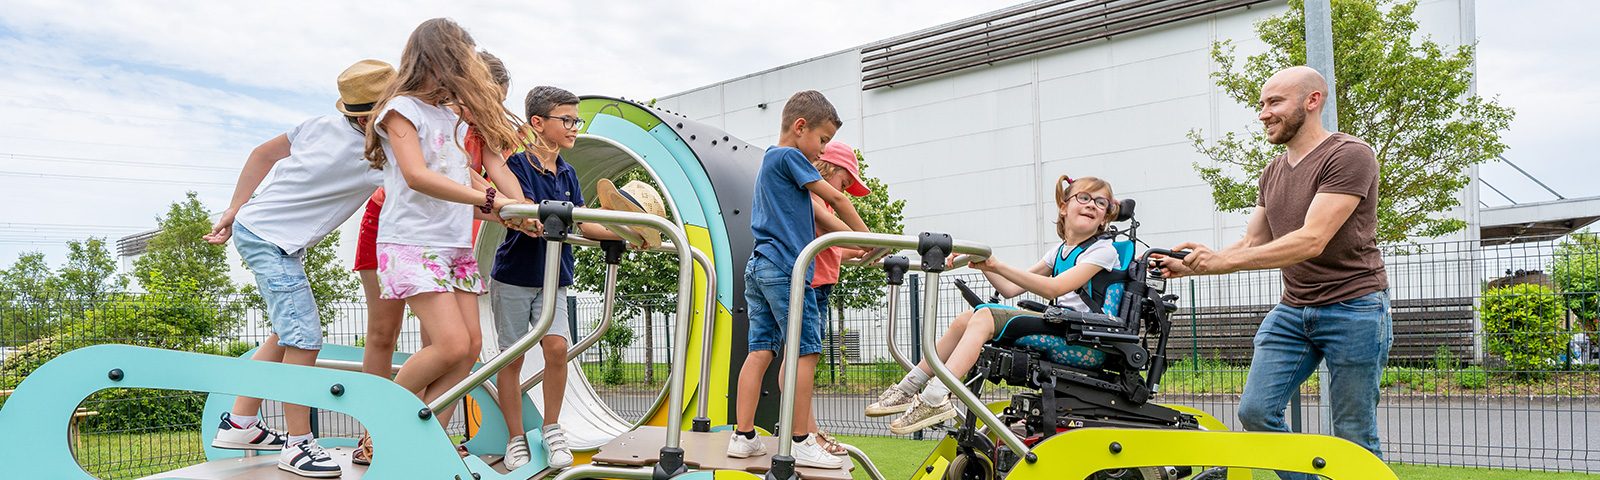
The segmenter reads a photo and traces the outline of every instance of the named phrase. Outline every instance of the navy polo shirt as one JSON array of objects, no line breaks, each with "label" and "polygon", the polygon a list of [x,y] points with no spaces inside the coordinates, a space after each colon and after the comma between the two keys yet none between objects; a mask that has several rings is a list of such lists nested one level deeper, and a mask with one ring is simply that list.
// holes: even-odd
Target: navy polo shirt
[{"label": "navy polo shirt", "polygon": [[[526,152],[519,152],[508,158],[507,165],[521,185],[524,197],[536,203],[546,200],[571,202],[579,207],[584,205],[583,195],[575,170],[558,155],[556,162],[556,171],[550,172],[539,165],[537,158]],[[540,288],[544,285],[544,265],[547,241],[537,236],[531,236],[515,230],[508,230],[506,237],[497,250],[491,277],[499,282],[523,287]],[[563,244],[559,285],[564,287],[573,285],[575,259],[571,244]]]}]

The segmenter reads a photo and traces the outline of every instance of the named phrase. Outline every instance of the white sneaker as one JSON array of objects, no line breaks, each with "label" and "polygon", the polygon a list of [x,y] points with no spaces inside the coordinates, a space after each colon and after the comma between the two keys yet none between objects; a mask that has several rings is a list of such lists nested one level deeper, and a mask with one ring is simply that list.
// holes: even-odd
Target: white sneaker
[{"label": "white sneaker", "polygon": [[897,414],[907,411],[915,404],[915,394],[906,393],[897,386],[891,386],[879,395],[877,401],[867,406],[864,414],[869,417],[879,417]]},{"label": "white sneaker", "polygon": [[544,441],[548,454],[548,467],[552,469],[563,469],[571,466],[574,460],[573,455],[564,434],[558,424],[552,424],[545,427],[544,432]]},{"label": "white sneaker", "polygon": [[764,443],[758,438],[747,438],[735,432],[731,434],[727,450],[727,456],[734,458],[745,458],[766,455],[767,453]]},{"label": "white sneaker", "polygon": [[829,469],[835,469],[842,468],[845,464],[845,459],[832,455],[816,443],[816,435],[811,435],[803,442],[795,443],[792,448],[792,456],[794,457],[796,466]]},{"label": "white sneaker", "polygon": [[530,451],[525,436],[519,435],[512,438],[508,443],[506,447],[503,463],[507,469],[514,470],[527,464],[531,459]]},{"label": "white sneaker", "polygon": [[342,474],[341,467],[313,440],[295,444],[282,449],[278,463],[279,469],[305,477],[322,478],[337,478]]},{"label": "white sneaker", "polygon": [[246,427],[237,427],[231,420],[231,414],[226,412],[221,415],[221,421],[217,432],[211,444],[213,448],[244,450],[282,450],[285,442],[285,436],[280,432],[267,429],[259,419],[251,425]]}]

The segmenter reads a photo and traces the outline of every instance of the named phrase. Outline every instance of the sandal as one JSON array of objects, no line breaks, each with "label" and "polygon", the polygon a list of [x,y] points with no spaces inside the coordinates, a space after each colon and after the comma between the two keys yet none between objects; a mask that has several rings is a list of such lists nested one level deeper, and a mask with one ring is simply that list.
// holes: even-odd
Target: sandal
[{"label": "sandal", "polygon": [[848,450],[828,432],[819,429],[815,434],[817,438],[818,445],[826,452],[832,455],[841,456],[848,455]]},{"label": "sandal", "polygon": [[367,434],[363,434],[359,440],[356,449],[352,452],[351,459],[352,463],[358,465],[370,465],[373,454],[372,438]]}]

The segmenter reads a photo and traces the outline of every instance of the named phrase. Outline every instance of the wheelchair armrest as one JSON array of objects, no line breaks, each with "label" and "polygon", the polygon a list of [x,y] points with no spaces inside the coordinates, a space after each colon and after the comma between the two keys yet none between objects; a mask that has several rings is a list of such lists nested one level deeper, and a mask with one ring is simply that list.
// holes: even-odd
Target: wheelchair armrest
[{"label": "wheelchair armrest", "polygon": [[1104,313],[1088,312],[1082,312],[1066,308],[1052,307],[1045,310],[1044,318],[1047,322],[1095,326],[1099,327],[1124,328],[1126,323],[1121,319]]},{"label": "wheelchair armrest", "polygon": [[1031,300],[1018,300],[1017,306],[1024,309],[1039,312],[1047,312],[1050,307],[1043,303]]}]

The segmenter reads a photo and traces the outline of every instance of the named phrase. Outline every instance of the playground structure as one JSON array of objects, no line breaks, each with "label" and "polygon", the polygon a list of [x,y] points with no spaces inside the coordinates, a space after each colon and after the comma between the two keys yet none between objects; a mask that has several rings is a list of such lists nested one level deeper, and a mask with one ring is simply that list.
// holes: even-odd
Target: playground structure
[{"label": "playground structure", "polygon": [[[850,472],[795,468],[788,435],[776,439],[775,455],[736,461],[721,455],[729,432],[712,427],[732,419],[730,400],[744,347],[741,271],[751,249],[748,210],[761,150],[715,129],[626,100],[587,96],[578,108],[589,125],[565,158],[576,166],[588,197],[597,181],[642,166],[662,189],[672,219],[553,203],[507,207],[504,216],[540,218],[550,249],[562,242],[604,248],[608,262],[604,314],[600,328],[571,347],[570,359],[595,343],[609,323],[622,244],[589,240],[567,232],[577,222],[650,227],[670,239],[656,250],[677,254],[679,282],[678,302],[670,377],[652,412],[637,420],[624,419],[609,410],[576,365],[570,365],[563,423],[581,464],[558,473],[557,480],[584,478],[706,478],[764,474],[769,478],[849,479]],[[358,373],[359,349],[329,345],[317,369],[131,346],[103,345],[72,351],[42,366],[20,385],[0,414],[0,462],[20,478],[88,478],[70,452],[66,427],[80,401],[99,389],[136,387],[210,392],[204,419],[216,418],[237,394],[265,398],[350,414],[370,432],[379,451],[371,467],[349,466],[347,451],[337,451],[347,478],[527,479],[542,474],[546,452],[535,442],[532,462],[514,472],[495,468],[507,436],[489,379],[510,360],[532,348],[554,322],[554,309],[546,309],[530,334],[479,367],[467,378],[428,405],[389,380]],[[936,377],[955,393],[992,441],[1007,446],[1018,458],[1005,478],[1084,478],[1132,468],[1177,465],[1232,467],[1227,478],[1248,478],[1248,467],[1306,472],[1336,479],[1395,478],[1379,460],[1351,443],[1325,436],[1158,429],[1085,428],[1054,435],[1033,446],[1024,443],[950,371],[934,361]],[[836,232],[819,238],[801,251],[791,289],[790,332],[799,330],[803,273],[815,254],[830,246],[851,245],[874,249],[861,263],[925,272],[923,318],[937,318],[939,274],[991,254],[986,246],[929,233],[918,236]],[[152,478],[280,478],[272,457],[206,448],[208,462]],[[458,457],[434,416],[465,396],[473,399],[481,425],[466,445],[472,456]],[[964,478],[954,441],[946,438],[913,478]],[[792,429],[796,370],[786,370],[780,405],[764,402],[768,419],[776,412],[779,433]],[[540,402],[524,394],[524,425],[539,426]],[[935,326],[929,321],[921,331],[924,358],[935,358]],[[520,387],[525,393],[543,377],[535,354]],[[883,478],[865,455],[852,447],[851,454],[870,477]],[[789,337],[784,362],[797,362],[798,336]],[[555,282],[558,256],[551,255],[545,264],[546,282]],[[901,250],[915,250],[918,260],[889,255]],[[547,285],[545,305],[555,301],[553,285]],[[891,350],[904,367],[911,366],[897,350]],[[950,254],[960,255],[950,266],[943,260]],[[202,429],[202,439],[209,445],[210,429]],[[493,242],[495,235],[483,235],[479,242]]]}]

